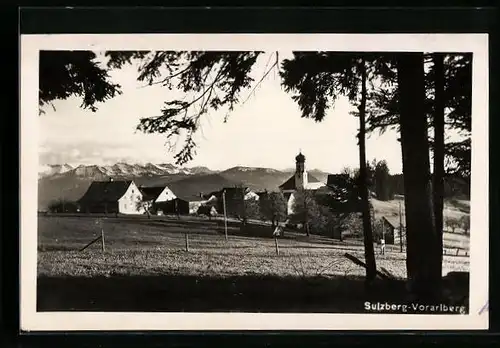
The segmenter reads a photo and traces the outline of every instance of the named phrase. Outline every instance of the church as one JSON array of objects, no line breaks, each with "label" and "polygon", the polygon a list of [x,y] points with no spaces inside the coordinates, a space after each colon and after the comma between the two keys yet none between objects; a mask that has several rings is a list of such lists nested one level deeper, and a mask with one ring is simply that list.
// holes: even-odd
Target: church
[{"label": "church", "polygon": [[278,187],[284,196],[287,201],[287,214],[289,215],[293,214],[294,194],[299,190],[306,190],[315,191],[326,186],[325,184],[313,176],[308,174],[305,167],[305,157],[301,152],[295,157],[296,163],[296,167],[294,175]]}]

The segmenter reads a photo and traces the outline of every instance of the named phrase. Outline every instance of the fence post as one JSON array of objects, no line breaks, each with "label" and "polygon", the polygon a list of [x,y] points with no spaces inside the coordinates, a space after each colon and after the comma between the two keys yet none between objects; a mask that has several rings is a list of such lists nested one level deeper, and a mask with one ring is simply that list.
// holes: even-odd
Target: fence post
[{"label": "fence post", "polygon": [[189,243],[188,232],[185,232],[185,246],[186,252],[189,252]]},{"label": "fence post", "polygon": [[403,229],[402,216],[402,212],[401,201],[399,201],[399,226],[400,244],[400,251],[402,254],[403,250]]},{"label": "fence post", "polygon": [[224,189],[222,194],[223,202],[223,206],[224,218],[224,222],[225,236],[226,242],[228,239],[227,223],[227,219],[226,202],[226,192]]},{"label": "fence post", "polygon": [[101,239],[102,253],[106,252],[105,251],[105,245],[104,234],[104,230],[102,226],[101,229]]}]

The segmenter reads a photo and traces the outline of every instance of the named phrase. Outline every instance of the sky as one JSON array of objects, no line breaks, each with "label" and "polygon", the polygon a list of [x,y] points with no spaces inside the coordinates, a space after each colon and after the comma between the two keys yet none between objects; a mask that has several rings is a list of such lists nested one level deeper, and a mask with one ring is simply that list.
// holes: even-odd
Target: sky
[{"label": "sky", "polygon": [[[201,129],[196,136],[198,146],[193,160],[184,166],[205,166],[214,170],[222,170],[236,166],[245,166],[283,169],[295,166],[295,157],[300,151],[305,155],[307,169],[318,169],[335,174],[344,167],[359,168],[359,153],[356,136],[359,120],[348,113],[353,107],[343,98],[336,101],[335,107],[328,111],[325,120],[319,123],[313,120],[301,118],[301,113],[297,104],[282,88],[276,71],[272,71],[252,94],[247,91],[242,92],[242,100],[249,99],[243,104],[236,107],[225,124],[223,121],[226,111],[211,112],[201,121]],[[137,69],[133,65],[111,72],[112,81],[121,85],[123,94],[98,105],[98,112],[80,109],[80,99],[71,97],[67,100],[54,102],[54,107],[45,107],[45,113],[39,117],[39,153],[40,164],[113,164],[118,162],[137,163],[174,163],[173,154],[165,144],[166,140],[162,135],[145,134],[135,130],[140,118],[159,115],[164,102],[176,98],[180,92],[167,90],[159,85],[147,86],[137,80]],[[367,139],[367,159],[386,160],[391,173],[401,173],[401,149],[396,132],[389,130],[382,135],[373,132]],[[258,81],[267,69],[270,55],[266,54],[259,59],[253,74]],[[288,57],[284,51],[279,58]]]}]

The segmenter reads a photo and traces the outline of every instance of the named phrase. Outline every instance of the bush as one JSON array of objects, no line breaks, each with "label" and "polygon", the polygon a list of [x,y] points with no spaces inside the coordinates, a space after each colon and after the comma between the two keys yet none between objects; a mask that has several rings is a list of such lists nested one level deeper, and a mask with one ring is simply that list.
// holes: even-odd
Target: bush
[{"label": "bush", "polygon": [[460,220],[457,219],[452,217],[449,217],[445,219],[445,223],[448,228],[451,229],[452,234],[453,232],[454,234],[457,227],[458,229],[461,225],[461,224]]},{"label": "bush", "polygon": [[377,220],[373,221],[373,229],[372,234],[373,232],[373,238],[375,242],[379,242],[383,235],[383,230],[384,224],[382,219],[375,219]]},{"label": "bush", "polygon": [[359,237],[363,236],[363,224],[361,214],[357,213],[350,213],[348,214],[340,217],[339,222],[340,227],[341,231],[345,231],[349,232],[352,236]]},{"label": "bush", "polygon": [[465,215],[460,218],[460,225],[463,230],[465,234],[469,234],[470,228],[470,217],[469,215]]}]

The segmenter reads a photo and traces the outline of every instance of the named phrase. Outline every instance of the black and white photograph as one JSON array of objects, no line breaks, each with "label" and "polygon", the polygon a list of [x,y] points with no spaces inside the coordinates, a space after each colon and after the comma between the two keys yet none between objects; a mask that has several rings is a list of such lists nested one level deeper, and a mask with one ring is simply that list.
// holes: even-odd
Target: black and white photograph
[{"label": "black and white photograph", "polygon": [[54,330],[189,329],[482,329],[488,327],[488,130],[487,35],[458,34],[282,35],[163,34],[159,35],[23,35],[21,39],[21,320],[26,329]]}]

